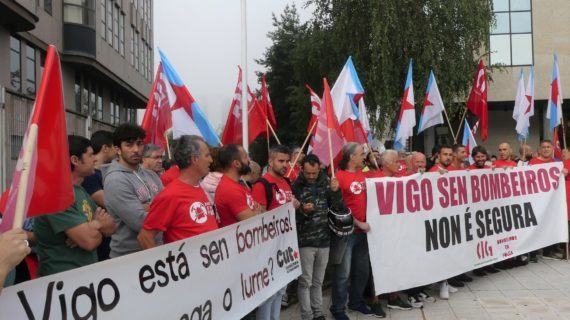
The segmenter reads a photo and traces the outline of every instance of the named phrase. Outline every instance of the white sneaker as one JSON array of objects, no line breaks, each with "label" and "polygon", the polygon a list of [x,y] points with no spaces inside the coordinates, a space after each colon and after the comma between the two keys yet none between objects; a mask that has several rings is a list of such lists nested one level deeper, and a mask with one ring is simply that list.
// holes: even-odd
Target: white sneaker
[{"label": "white sneaker", "polygon": [[409,296],[408,299],[409,304],[414,308],[421,308],[423,307],[423,303],[417,297],[413,296]]},{"label": "white sneaker", "polygon": [[447,300],[449,299],[449,286],[446,280],[441,283],[440,290],[440,299]]},{"label": "white sneaker", "polygon": [[449,293],[455,293],[459,291],[457,288],[452,286],[448,284],[448,289]]},{"label": "white sneaker", "polygon": [[432,303],[436,302],[436,301],[435,297],[430,296],[427,292],[422,291],[418,294],[418,298],[421,300],[419,301]]}]

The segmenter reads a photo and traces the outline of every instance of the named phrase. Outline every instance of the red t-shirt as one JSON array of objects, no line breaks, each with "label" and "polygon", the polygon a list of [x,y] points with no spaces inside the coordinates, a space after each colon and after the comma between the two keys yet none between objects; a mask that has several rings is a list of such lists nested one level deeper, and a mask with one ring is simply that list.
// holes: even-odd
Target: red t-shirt
[{"label": "red t-shirt", "polygon": [[386,175],[380,170],[370,170],[364,173],[366,178],[379,178],[386,177]]},{"label": "red t-shirt", "polygon": [[255,208],[255,203],[249,189],[245,186],[224,175],[221,179],[216,191],[214,203],[220,218],[220,227],[224,227],[238,222],[237,215],[245,210]]},{"label": "red t-shirt", "polygon": [[207,196],[201,187],[197,186],[192,186],[179,179],[175,179],[164,189],[158,194],[151,204],[150,210],[143,224],[143,228],[147,230],[159,230],[163,232],[164,243],[168,243],[198,235],[218,228],[214,209]]},{"label": "red t-shirt", "polygon": [[449,171],[456,171],[465,170],[462,168],[457,168],[452,165],[450,165],[446,167],[444,167],[438,164],[437,164],[430,168],[431,169],[427,172],[439,172],[441,168],[442,169]]},{"label": "red t-shirt", "polygon": [[[339,183],[339,187],[342,193],[343,199],[347,207],[351,210],[353,217],[362,222],[366,222],[366,209],[367,201],[365,180],[367,175],[361,171],[351,172],[343,170],[339,170],[336,174],[336,177]],[[363,232],[359,229],[355,228],[355,232]]]},{"label": "red t-shirt", "polygon": [[399,164],[398,171],[395,176],[404,176],[407,171],[407,162],[406,164],[405,160],[399,160]]},{"label": "red t-shirt", "polygon": [[483,168],[478,167],[474,164],[472,164],[468,167],[470,171],[471,170],[475,170],[484,169],[489,169],[490,167],[486,165],[485,164]]},{"label": "red t-shirt", "polygon": [[[299,165],[295,165],[291,171],[291,175],[290,173],[288,180],[292,182],[295,181],[298,176],[300,171],[300,167]],[[287,167],[287,171],[288,173],[291,168],[290,165],[288,165]]]},{"label": "red t-shirt", "polygon": [[550,163],[555,162],[554,158],[546,159],[548,160],[543,160],[537,157],[534,158],[533,158],[529,161],[529,165],[534,165]]},{"label": "red t-shirt", "polygon": [[494,165],[496,168],[515,167],[517,166],[516,162],[515,162],[511,160],[503,160],[499,159],[494,162]]},{"label": "red t-shirt", "polygon": [[[269,172],[262,176],[271,184],[275,184],[277,188],[273,187],[273,197],[270,205],[266,210],[271,210],[280,206],[288,202],[291,202],[293,197],[290,185],[284,178],[280,177],[276,177],[270,174]],[[267,207],[267,202],[264,185],[261,182],[254,184],[252,192],[253,198],[259,204]]]},{"label": "red t-shirt", "polygon": [[180,174],[180,170],[178,166],[177,165],[173,165],[166,171],[162,174],[160,178],[164,187],[165,187],[173,181],[178,178]]}]

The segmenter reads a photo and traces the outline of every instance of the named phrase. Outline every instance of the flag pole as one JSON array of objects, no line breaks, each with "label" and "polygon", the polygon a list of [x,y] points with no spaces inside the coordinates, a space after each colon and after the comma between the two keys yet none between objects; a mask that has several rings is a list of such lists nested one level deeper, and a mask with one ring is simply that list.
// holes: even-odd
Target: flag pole
[{"label": "flag pole", "polygon": [[270,129],[272,134],[280,146],[282,144],[279,139],[274,130],[274,129],[271,124],[267,118],[266,116],[265,120],[266,118],[266,124],[269,128]]},{"label": "flag pole", "polygon": [[454,143],[457,143],[457,140],[462,126],[467,113],[467,106],[464,110],[462,117],[460,121],[458,129],[454,139]]},{"label": "flag pole", "polygon": [[268,158],[269,160],[270,154],[270,139],[268,127],[268,122],[266,122],[266,138],[267,144]]},{"label": "flag pole", "polygon": [[447,113],[444,107],[443,110],[445,116],[452,135],[454,141],[456,141],[457,140],[453,129]]},{"label": "flag pole", "polygon": [[332,150],[332,145],[330,128],[327,128],[328,138],[329,152],[330,156],[330,160],[331,172],[332,178],[335,178],[334,165],[334,160]]},{"label": "flag pole", "polygon": [[241,0],[241,59],[243,71],[242,72],[242,93],[241,106],[242,110],[241,114],[242,118],[242,145],[247,154],[249,150],[249,145],[248,116],[247,95],[248,93],[247,86],[248,88],[247,73],[248,68],[247,63],[247,19],[246,0]]},{"label": "flag pole", "polygon": [[34,152],[34,148],[36,147],[38,135],[38,125],[33,122],[30,126],[28,134],[26,138],[26,143],[23,150],[22,166],[21,175],[19,180],[20,182],[18,186],[16,204],[13,223],[13,228],[22,228],[24,221],[26,201],[26,196],[28,188],[30,169]]},{"label": "flag pole", "polygon": [[[319,121],[315,121],[309,131],[301,147],[301,151],[304,149],[310,137],[311,137],[312,133],[318,122]],[[289,178],[292,172],[294,167],[298,161],[299,157],[300,159],[301,152],[296,156],[286,176],[286,178]]]},{"label": "flag pole", "polygon": [[172,158],[170,147],[168,136],[168,131],[165,131],[164,134],[165,139],[166,143],[167,155],[169,160],[170,160],[171,162]]}]

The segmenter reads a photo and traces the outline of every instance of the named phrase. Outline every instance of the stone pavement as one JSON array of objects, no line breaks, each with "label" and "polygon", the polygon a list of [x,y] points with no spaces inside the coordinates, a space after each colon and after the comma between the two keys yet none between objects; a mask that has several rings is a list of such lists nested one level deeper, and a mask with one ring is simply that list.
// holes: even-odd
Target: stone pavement
[{"label": "stone pavement", "polygon": [[[449,300],[438,300],[434,303],[426,303],[422,309],[415,309],[410,311],[390,310],[384,307],[387,314],[387,319],[410,320],[432,320],[462,319],[469,320],[502,319],[570,319],[570,262],[553,260],[546,260],[539,256],[539,262],[489,275],[482,277],[474,277],[474,281],[459,289],[459,292],[452,294]],[[299,305],[295,304],[282,311],[281,318],[295,320],[300,319]],[[350,319],[374,319],[353,313],[348,313]],[[330,289],[325,294],[324,303],[326,309],[330,302]],[[327,308],[327,320],[332,318]],[[433,296],[439,298],[434,289]]]}]

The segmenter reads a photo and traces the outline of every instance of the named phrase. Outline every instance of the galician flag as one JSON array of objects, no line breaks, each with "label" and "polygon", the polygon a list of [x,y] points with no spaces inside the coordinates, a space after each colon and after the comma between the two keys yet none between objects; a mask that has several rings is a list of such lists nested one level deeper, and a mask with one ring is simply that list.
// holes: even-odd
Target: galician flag
[{"label": "galician flag", "polygon": [[553,132],[555,128],[561,124],[563,118],[562,114],[562,110],[563,96],[561,90],[562,87],[560,82],[560,78],[557,55],[555,53],[554,58],[553,69],[551,85],[550,89],[550,93],[547,107],[546,118],[550,120],[549,124],[550,131]]},{"label": "galician flag", "polygon": [[442,114],[444,110],[444,105],[437,85],[433,71],[430,72],[427,89],[419,124],[418,133],[419,133],[430,127],[440,124],[444,122]]},{"label": "galician flag", "polygon": [[416,123],[415,116],[414,97],[412,77],[412,60],[410,59],[404,92],[401,104],[401,107],[398,119],[394,141],[394,148],[397,150],[405,149],[408,138],[413,135],[413,129]]},{"label": "galician flag", "polygon": [[159,52],[166,79],[165,83],[170,107],[172,115],[172,126],[174,140],[183,135],[197,135],[203,137],[208,144],[213,147],[220,145],[220,140],[216,133],[197,103],[192,96],[175,70],[166,57],[163,52],[159,50]]},{"label": "galician flag", "polygon": [[530,118],[534,113],[534,69],[531,68],[527,86],[527,88],[524,87],[524,75],[522,69],[520,75],[517,87],[517,91],[515,99],[515,105],[513,111],[513,117],[516,121],[516,125],[515,129],[517,133],[517,137],[520,142],[528,138],[530,123]]},{"label": "galician flag", "polygon": [[471,156],[470,156],[473,149],[473,148],[477,146],[477,144],[472,131],[466,119],[465,118],[462,143],[465,147],[468,152],[468,156],[470,164],[474,164],[474,161]]}]

